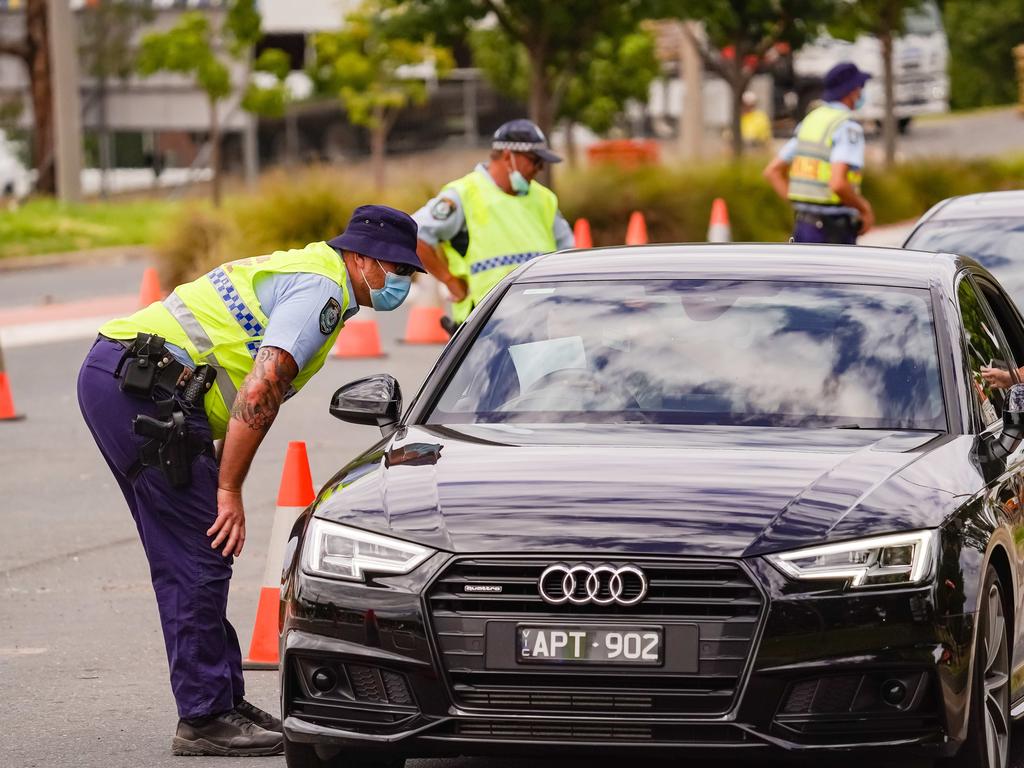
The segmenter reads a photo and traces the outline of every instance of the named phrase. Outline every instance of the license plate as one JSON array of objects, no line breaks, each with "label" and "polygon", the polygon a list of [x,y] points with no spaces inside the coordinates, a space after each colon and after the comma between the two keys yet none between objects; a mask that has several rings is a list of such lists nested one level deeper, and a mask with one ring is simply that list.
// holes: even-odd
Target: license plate
[{"label": "license plate", "polygon": [[517,649],[517,661],[524,663],[541,663],[552,662],[568,664],[586,663],[640,665],[661,665],[663,658],[663,627],[603,627],[518,625],[516,629]]}]

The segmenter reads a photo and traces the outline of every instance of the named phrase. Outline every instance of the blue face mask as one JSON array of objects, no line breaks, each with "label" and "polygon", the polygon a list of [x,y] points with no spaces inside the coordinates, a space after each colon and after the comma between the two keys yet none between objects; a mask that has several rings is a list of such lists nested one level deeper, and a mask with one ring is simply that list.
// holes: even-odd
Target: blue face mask
[{"label": "blue face mask", "polygon": [[518,196],[524,196],[528,194],[530,189],[530,183],[515,167],[514,155],[511,155],[512,170],[509,175],[509,182],[514,193]]},{"label": "blue face mask", "polygon": [[385,283],[383,287],[376,289],[370,287],[363,274],[364,281],[369,289],[372,307],[378,311],[390,311],[395,309],[403,303],[411,289],[411,276],[389,273],[380,266],[379,262],[375,262],[385,273]]},{"label": "blue face mask", "polygon": [[855,102],[853,106],[854,111],[859,110],[865,106],[866,100],[865,96],[862,92],[858,97]]}]

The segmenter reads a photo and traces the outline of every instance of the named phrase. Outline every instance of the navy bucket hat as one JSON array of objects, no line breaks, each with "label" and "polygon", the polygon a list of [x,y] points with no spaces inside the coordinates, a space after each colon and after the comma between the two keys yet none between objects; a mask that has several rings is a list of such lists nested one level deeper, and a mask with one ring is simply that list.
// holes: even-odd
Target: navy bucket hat
[{"label": "navy bucket hat", "polygon": [[337,249],[350,251],[377,260],[409,265],[421,273],[425,271],[416,251],[417,243],[417,223],[408,215],[391,207],[376,205],[366,205],[356,208],[344,232],[328,241],[329,245]]},{"label": "navy bucket hat", "polygon": [[545,135],[537,125],[528,119],[517,119],[505,123],[496,130],[492,140],[492,149],[502,150],[507,149],[515,152],[532,153],[549,163],[561,163],[562,158],[550,150]]},{"label": "navy bucket hat", "polygon": [[826,74],[824,78],[824,85],[823,100],[828,101],[838,101],[854,90],[863,87],[871,75],[862,71],[852,62],[840,62],[832,67]]}]

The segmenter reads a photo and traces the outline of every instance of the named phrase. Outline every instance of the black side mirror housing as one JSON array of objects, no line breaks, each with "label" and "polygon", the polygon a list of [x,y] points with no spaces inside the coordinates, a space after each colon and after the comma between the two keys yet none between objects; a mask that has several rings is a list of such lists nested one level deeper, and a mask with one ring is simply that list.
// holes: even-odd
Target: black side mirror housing
[{"label": "black side mirror housing", "polygon": [[378,374],[351,382],[339,388],[333,395],[329,411],[335,417],[346,422],[379,427],[384,437],[390,436],[395,430],[401,416],[402,406],[402,398],[399,384],[395,378],[387,374]]},{"label": "black side mirror housing", "polygon": [[992,441],[987,450],[990,459],[1001,459],[1007,457],[1014,451],[1024,437],[1024,384],[1013,384],[1009,390],[1003,413],[1003,429]]}]

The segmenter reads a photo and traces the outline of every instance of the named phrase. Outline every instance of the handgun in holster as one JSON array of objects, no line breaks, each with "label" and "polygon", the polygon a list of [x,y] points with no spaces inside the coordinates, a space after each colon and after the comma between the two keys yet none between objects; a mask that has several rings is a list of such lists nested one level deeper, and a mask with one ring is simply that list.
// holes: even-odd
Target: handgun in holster
[{"label": "handgun in holster", "polygon": [[149,440],[140,448],[140,461],[143,467],[158,466],[173,487],[180,488],[189,485],[191,481],[191,458],[189,448],[189,433],[184,411],[171,405],[167,419],[163,420],[142,414],[135,417],[132,422],[134,433]]}]

